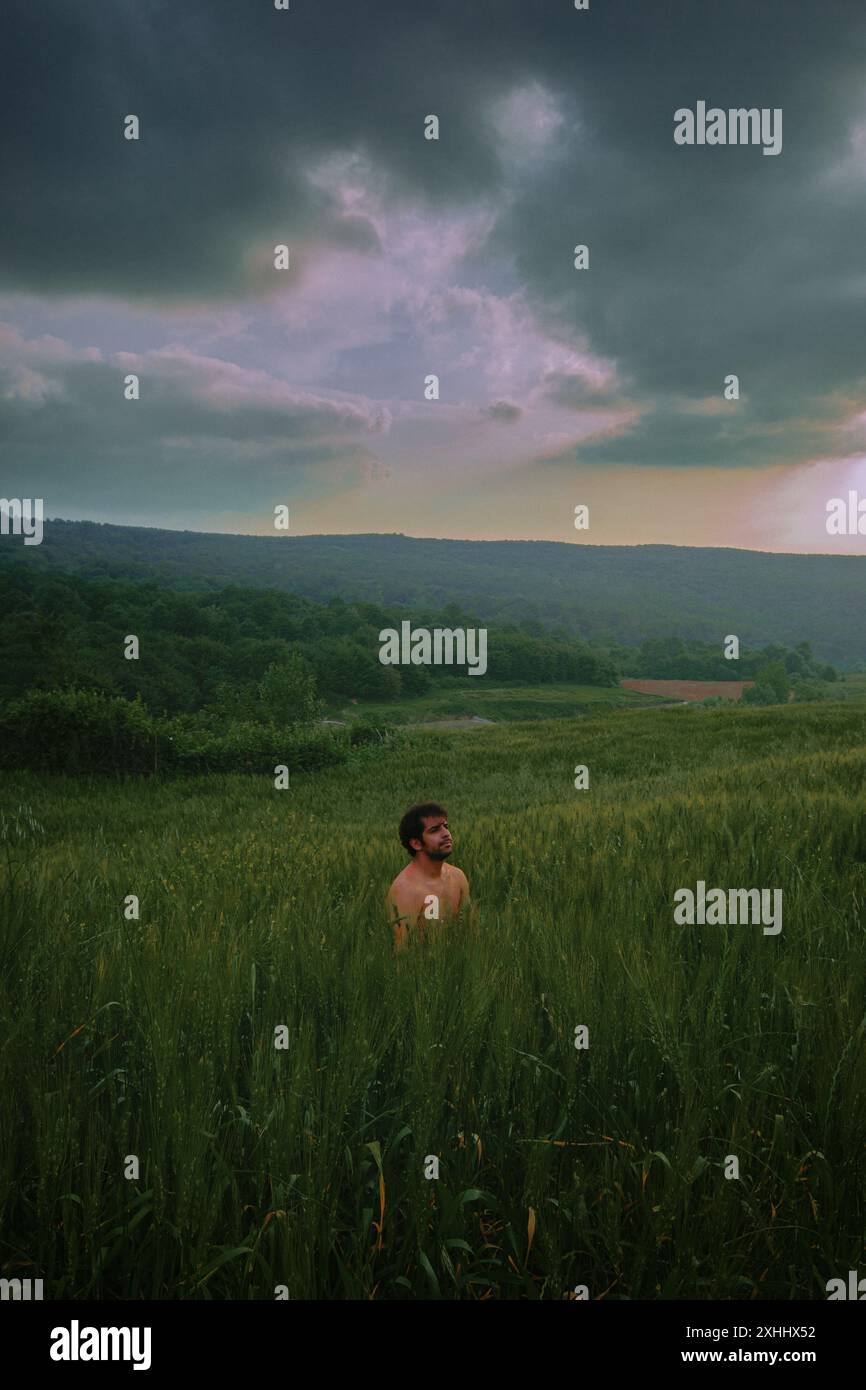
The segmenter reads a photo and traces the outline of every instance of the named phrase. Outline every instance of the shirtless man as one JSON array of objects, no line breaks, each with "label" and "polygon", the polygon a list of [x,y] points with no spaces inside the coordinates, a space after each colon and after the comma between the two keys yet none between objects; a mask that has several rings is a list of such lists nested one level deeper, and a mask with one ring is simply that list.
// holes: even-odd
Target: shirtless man
[{"label": "shirtless man", "polygon": [[393,881],[387,896],[389,918],[393,925],[396,950],[403,950],[416,929],[422,938],[429,921],[443,921],[456,915],[469,901],[469,886],[465,873],[445,862],[453,849],[446,809],[437,803],[416,804],[408,810],[400,822],[399,837],[411,858],[409,863]]}]

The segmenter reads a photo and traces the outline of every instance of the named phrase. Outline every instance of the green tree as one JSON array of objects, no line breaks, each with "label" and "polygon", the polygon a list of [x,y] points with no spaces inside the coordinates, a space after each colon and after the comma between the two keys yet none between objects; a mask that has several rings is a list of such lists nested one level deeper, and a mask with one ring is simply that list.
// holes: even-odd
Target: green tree
[{"label": "green tree", "polygon": [[771,687],[778,703],[787,703],[790,687],[790,677],[783,660],[778,659],[765,663],[756,674],[756,682],[758,687]]},{"label": "green tree", "polygon": [[774,704],[778,702],[775,690],[771,685],[758,683],[755,685],[744,689],[741,698],[741,703],[748,705],[763,705]]},{"label": "green tree", "polygon": [[320,717],[322,706],[318,696],[315,674],[299,652],[292,651],[286,661],[269,665],[258,687],[259,697],[265,713],[275,724],[285,725],[311,723]]}]

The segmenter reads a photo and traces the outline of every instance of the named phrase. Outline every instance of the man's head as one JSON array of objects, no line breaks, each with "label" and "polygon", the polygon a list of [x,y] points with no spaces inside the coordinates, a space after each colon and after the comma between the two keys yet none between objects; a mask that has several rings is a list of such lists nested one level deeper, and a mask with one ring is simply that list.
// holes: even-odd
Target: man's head
[{"label": "man's head", "polygon": [[415,804],[404,814],[399,827],[399,837],[404,847],[413,858],[422,850],[431,860],[445,860],[450,854],[453,847],[449,829],[446,808],[436,802]]}]

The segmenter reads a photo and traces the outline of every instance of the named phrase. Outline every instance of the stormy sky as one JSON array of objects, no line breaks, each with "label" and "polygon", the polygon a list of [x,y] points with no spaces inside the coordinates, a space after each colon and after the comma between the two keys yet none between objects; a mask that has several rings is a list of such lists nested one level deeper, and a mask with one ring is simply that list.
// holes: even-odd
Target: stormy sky
[{"label": "stormy sky", "polygon": [[[766,550],[864,552],[866,535],[827,535],[826,502],[866,483],[866,6],[856,0],[595,0],[582,12],[569,0],[292,0],[285,12],[262,0],[7,0],[0,63],[4,216],[0,220],[0,485],[4,497],[43,497],[46,516],[273,535],[273,507],[289,504],[292,533],[378,531],[424,536],[737,546]],[[782,152],[768,158],[759,145],[676,145],[674,111],[706,107],[782,109]],[[574,532],[574,506],[590,506],[590,531]],[[140,377],[140,400],[123,398],[127,375]],[[589,269],[574,269],[575,245],[589,246]],[[289,270],[275,269],[274,246],[289,247]],[[123,138],[128,115],[139,117],[140,139]],[[728,375],[739,377],[739,400],[724,399]],[[424,138],[428,115],[439,117],[439,140]],[[439,400],[424,398],[429,375],[439,377]]]}]

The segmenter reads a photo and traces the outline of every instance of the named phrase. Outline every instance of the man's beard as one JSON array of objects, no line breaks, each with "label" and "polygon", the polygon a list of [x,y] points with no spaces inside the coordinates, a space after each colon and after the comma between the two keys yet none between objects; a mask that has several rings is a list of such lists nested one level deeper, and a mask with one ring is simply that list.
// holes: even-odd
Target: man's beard
[{"label": "man's beard", "polygon": [[440,851],[427,851],[429,859],[436,861],[441,861],[449,857],[452,852],[453,847],[446,850]]}]

